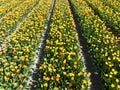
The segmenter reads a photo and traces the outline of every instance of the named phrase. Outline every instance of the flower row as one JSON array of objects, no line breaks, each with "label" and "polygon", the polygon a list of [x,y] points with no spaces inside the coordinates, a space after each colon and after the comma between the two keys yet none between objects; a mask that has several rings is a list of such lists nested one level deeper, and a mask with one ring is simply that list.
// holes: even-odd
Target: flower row
[{"label": "flower row", "polygon": [[19,30],[11,34],[11,38],[8,38],[7,42],[4,42],[4,47],[2,51],[1,53],[0,51],[0,90],[22,90],[27,87],[27,81],[30,75],[30,71],[31,67],[34,62],[34,59],[35,53],[39,43],[40,43],[40,39],[44,28],[45,27],[45,23],[47,19],[52,0],[41,0],[37,6],[34,11],[32,11],[29,17],[29,18],[25,19],[27,20],[23,22]]},{"label": "flower row", "polygon": [[23,2],[22,0],[4,0],[2,5],[0,7],[0,16],[4,13],[6,13],[9,9],[14,7],[14,6],[22,1]]},{"label": "flower row", "polygon": [[87,73],[84,66],[84,60],[80,51],[80,48],[78,40],[77,33],[75,29],[75,25],[72,14],[71,13],[68,1],[66,0],[56,0],[56,2],[52,19],[50,26],[50,30],[46,41],[46,46],[44,51],[43,62],[39,68],[40,69],[40,73],[38,85],[34,88],[36,88],[36,90],[42,89],[40,90],[71,90],[69,89],[75,90],[79,90],[81,87],[81,90],[87,90],[90,85],[92,84],[88,78],[90,77],[91,73]]},{"label": "flower row", "polygon": [[100,0],[96,1],[97,0],[86,0],[86,1],[95,11],[96,12],[100,15],[100,16],[107,24],[107,25],[113,29],[115,30],[112,30],[113,32],[120,36],[120,24],[119,26],[120,22],[120,13],[116,11],[116,12],[111,8],[109,6],[105,6]]},{"label": "flower row", "polygon": [[106,5],[107,5],[112,8],[116,11],[120,12],[120,2],[116,0],[113,1],[109,0],[104,1],[106,0],[104,0],[100,0]]},{"label": "flower row", "polygon": [[89,7],[85,1],[81,0],[77,0],[75,1],[71,0],[72,4],[74,7],[75,11],[79,17],[79,22],[83,31],[83,34],[85,38],[86,38],[89,45],[90,51],[90,53],[93,59],[95,65],[96,65],[98,72],[101,76],[103,83],[105,87],[105,90],[119,90],[120,88],[120,68],[119,70],[120,66],[120,47],[115,39],[116,38],[113,38],[111,34],[106,27],[104,22],[96,15],[94,15],[94,11]]},{"label": "flower row", "polygon": [[2,43],[2,40],[12,32],[14,31],[14,29],[19,22],[21,19],[22,21],[22,18],[29,12],[29,8],[30,9],[34,6],[32,5],[36,5],[34,4],[39,0],[27,0],[23,2],[19,7],[13,8],[13,10],[9,12],[1,19],[0,20],[0,40]]},{"label": "flower row", "polygon": [[9,2],[10,4],[9,0],[0,0],[0,7],[4,5]]}]

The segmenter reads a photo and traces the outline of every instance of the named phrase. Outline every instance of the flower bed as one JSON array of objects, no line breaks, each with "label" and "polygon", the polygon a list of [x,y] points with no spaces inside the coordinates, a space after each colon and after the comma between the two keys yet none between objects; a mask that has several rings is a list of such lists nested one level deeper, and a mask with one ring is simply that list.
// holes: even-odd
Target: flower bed
[{"label": "flower bed", "polygon": [[88,90],[88,88],[91,84],[90,80],[89,79],[90,75],[91,74],[86,72],[84,64],[84,59],[81,52],[78,39],[77,37],[77,33],[75,30],[75,24],[73,18],[73,17],[71,14],[69,4],[67,0],[56,0],[56,2],[53,15],[51,24],[50,25],[50,30],[48,34],[48,37],[46,41],[46,47],[44,51],[43,62],[39,68],[40,70],[40,74],[38,84],[35,86],[36,90],[40,90],[38,89],[45,90],[68,90],[70,89],[79,90],[80,88],[84,90]]},{"label": "flower bed", "polygon": [[40,2],[34,11],[31,12],[30,16],[26,20],[21,26],[19,30],[11,34],[11,38],[8,38],[8,43],[4,42],[4,47],[2,52],[0,52],[0,90],[2,89],[3,90],[22,90],[26,88],[27,86],[26,84],[28,79],[30,75],[30,72],[31,66],[34,62],[34,58],[36,49],[37,49],[38,45],[40,42],[41,35],[43,31],[48,15],[52,0],[41,0]]},{"label": "flower bed", "polygon": [[120,12],[120,2],[116,0],[113,1],[109,0],[104,1],[106,0],[100,0],[104,3],[103,4],[107,5],[113,9],[114,10]]},{"label": "flower bed", "polygon": [[9,2],[10,4],[10,1],[8,0],[0,0],[0,8],[4,5],[8,3]]},{"label": "flower bed", "polygon": [[0,7],[0,18],[2,14],[7,12],[10,8],[12,8],[17,4],[21,2],[23,2],[23,0],[4,0],[2,5]]},{"label": "flower bed", "polygon": [[103,20],[107,23],[109,27],[113,28],[115,30],[112,30],[113,32],[120,36],[120,24],[119,26],[120,22],[120,13],[118,12],[113,12],[115,11],[108,6],[105,6],[100,0],[96,1],[97,0],[86,0],[86,1],[95,11],[96,12],[98,13]]},{"label": "flower bed", "polygon": [[29,9],[31,9],[35,4],[35,2],[36,4],[38,0],[27,0],[23,2],[20,6],[15,8],[10,12],[5,15],[1,20],[0,18],[0,24],[1,22],[0,27],[0,39],[1,43],[0,41],[1,44],[2,40],[12,32],[13,32],[17,24],[21,22],[18,21],[23,20],[21,19],[25,17],[24,16],[28,13]]},{"label": "flower bed", "polygon": [[96,66],[99,74],[100,74],[103,81],[104,86],[105,90],[119,90],[120,88],[120,84],[119,80],[120,76],[120,63],[119,65],[120,59],[120,47],[115,39],[115,38],[112,37],[111,33],[109,33],[107,28],[106,27],[104,23],[98,16],[94,15],[94,14],[93,10],[89,7],[85,1],[81,0],[77,0],[75,1],[71,0],[73,6],[76,13],[79,17],[78,19],[80,23],[81,27],[82,28],[84,37],[86,38],[88,43],[89,43],[90,53],[93,59],[94,63]]}]

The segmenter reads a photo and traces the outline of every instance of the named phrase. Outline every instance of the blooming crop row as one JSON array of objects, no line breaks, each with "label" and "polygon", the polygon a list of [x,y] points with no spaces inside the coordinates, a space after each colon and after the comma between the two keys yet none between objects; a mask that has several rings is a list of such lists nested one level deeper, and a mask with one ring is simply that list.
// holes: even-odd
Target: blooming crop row
[{"label": "blooming crop row", "polygon": [[81,0],[77,0],[75,1],[71,0],[75,10],[79,17],[79,21],[82,29],[83,29],[83,34],[85,38],[86,38],[89,45],[90,51],[90,53],[97,68],[99,74],[100,74],[104,84],[105,88],[105,90],[119,90],[120,88],[120,55],[120,48],[118,44],[114,38],[112,36],[110,32],[109,34],[107,27],[106,29],[105,23],[101,20],[100,19],[96,14],[95,16],[93,10],[89,7],[85,1]]},{"label": "blooming crop row", "polygon": [[100,16],[108,25],[110,27],[114,28],[113,32],[114,32],[118,35],[120,36],[120,13],[119,12],[115,12],[113,9],[108,6],[106,6],[99,0],[85,0],[88,2],[86,3],[90,3],[89,4]]},{"label": "blooming crop row", "polygon": [[10,1],[8,0],[0,0],[0,6],[4,5],[9,2],[10,4]]},{"label": "blooming crop row", "polygon": [[84,67],[83,59],[82,55],[80,51],[80,48],[77,36],[77,32],[75,30],[75,24],[73,18],[73,17],[71,14],[69,4],[67,0],[56,0],[56,2],[53,15],[52,20],[50,27],[50,31],[48,35],[48,37],[46,41],[46,47],[44,51],[43,63],[42,64],[39,69],[40,69],[40,75],[38,85],[36,86],[36,90],[71,90],[69,89],[76,90],[80,90],[81,87],[81,90],[87,90],[88,88],[91,84],[90,80],[87,78],[89,78],[91,74],[90,73],[86,73],[86,71]]},{"label": "blooming crop row", "polygon": [[36,5],[34,4],[37,3],[38,0],[27,0],[23,2],[19,7],[13,8],[13,10],[5,15],[1,20],[0,18],[0,42],[1,40],[1,43],[4,38],[5,37],[9,35],[10,33],[14,31],[14,28],[21,19],[22,21],[22,19],[24,16],[25,15],[28,13],[29,9],[30,9],[34,6],[32,5]]},{"label": "blooming crop row", "polygon": [[4,4],[0,6],[0,16],[4,13],[6,13],[9,9],[13,7],[17,4],[21,2],[23,2],[23,0],[11,0],[7,1],[9,0],[4,0]]},{"label": "blooming crop row", "polygon": [[110,1],[112,0],[108,0],[104,1],[106,0],[100,0],[106,5],[107,5],[117,11],[120,12],[120,2],[116,0]]},{"label": "blooming crop row", "polygon": [[[28,79],[30,75],[31,64],[32,65],[34,61],[35,52],[40,42],[41,35],[43,31],[47,17],[48,17],[49,9],[51,5],[52,0],[41,0],[34,11],[32,11],[29,17],[29,18],[25,19],[27,20],[23,22],[19,30],[11,34],[11,38],[8,38],[8,43],[6,42],[4,42],[4,47],[2,51],[0,53],[0,90],[20,90],[26,87],[26,84]],[[27,0],[29,1],[31,0]]]}]

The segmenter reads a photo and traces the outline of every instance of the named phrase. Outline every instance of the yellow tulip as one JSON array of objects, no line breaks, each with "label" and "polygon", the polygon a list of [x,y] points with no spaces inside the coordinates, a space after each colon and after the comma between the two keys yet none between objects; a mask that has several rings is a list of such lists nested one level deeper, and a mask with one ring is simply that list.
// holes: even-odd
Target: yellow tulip
[{"label": "yellow tulip", "polygon": [[48,67],[49,72],[52,72],[53,71],[52,68]]},{"label": "yellow tulip", "polygon": [[0,55],[1,57],[2,53],[0,50]]},{"label": "yellow tulip", "polygon": [[44,83],[44,87],[48,87],[48,83]]},{"label": "yellow tulip", "polygon": [[83,84],[87,84],[87,81],[85,80],[83,80]]},{"label": "yellow tulip", "polygon": [[17,87],[18,85],[17,81],[16,83],[13,83],[14,87]]},{"label": "yellow tulip", "polygon": [[22,88],[23,88],[23,85],[21,83],[19,87]]},{"label": "yellow tulip", "polygon": [[116,79],[116,82],[119,83],[119,79]]},{"label": "yellow tulip", "polygon": [[59,90],[59,88],[58,87],[54,87],[54,90]]},{"label": "yellow tulip", "polygon": [[88,85],[92,85],[92,82],[90,81],[88,81]]},{"label": "yellow tulip", "polygon": [[0,68],[0,72],[3,72],[3,68]]},{"label": "yellow tulip", "polygon": [[84,89],[86,87],[83,85],[81,85],[81,88]]},{"label": "yellow tulip", "polygon": [[113,84],[111,84],[111,87],[114,88],[116,86]]},{"label": "yellow tulip", "polygon": [[5,81],[9,81],[11,79],[9,77],[5,76],[4,75],[4,79]]},{"label": "yellow tulip", "polygon": [[87,74],[87,77],[90,77],[91,75],[91,73],[89,71]]}]

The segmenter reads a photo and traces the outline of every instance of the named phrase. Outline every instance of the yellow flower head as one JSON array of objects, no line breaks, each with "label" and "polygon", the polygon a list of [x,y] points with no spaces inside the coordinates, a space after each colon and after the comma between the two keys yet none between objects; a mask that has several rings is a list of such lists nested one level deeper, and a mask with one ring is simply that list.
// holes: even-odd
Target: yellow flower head
[{"label": "yellow flower head", "polygon": [[88,81],[88,85],[92,85],[92,82],[90,81]]},{"label": "yellow flower head", "polygon": [[29,66],[26,65],[24,65],[23,68],[25,69]]},{"label": "yellow flower head", "polygon": [[74,77],[71,77],[71,80],[74,80]]},{"label": "yellow flower head", "polygon": [[88,82],[85,80],[83,80],[83,84],[86,84]]},{"label": "yellow flower head", "polygon": [[57,74],[57,77],[60,78],[60,76],[61,75]]},{"label": "yellow flower head", "polygon": [[80,87],[83,89],[86,87],[83,85]]},{"label": "yellow flower head", "polygon": [[51,65],[53,64],[48,64],[49,67],[53,66]]},{"label": "yellow flower head", "polygon": [[77,62],[76,60],[74,63],[75,65],[79,63]]},{"label": "yellow flower head", "polygon": [[47,81],[51,80],[50,79],[49,77],[43,76],[43,79]]},{"label": "yellow flower head", "polygon": [[78,74],[78,76],[81,76],[83,73],[81,70]]},{"label": "yellow flower head", "polygon": [[19,87],[22,88],[23,88],[23,85],[21,83]]},{"label": "yellow flower head", "polygon": [[77,65],[74,65],[74,68],[77,69]]},{"label": "yellow flower head", "polygon": [[20,58],[23,62],[25,60],[25,56],[21,56]]},{"label": "yellow flower head", "polygon": [[44,87],[48,87],[48,83],[44,83]]},{"label": "yellow flower head", "polygon": [[50,73],[51,72],[53,71],[52,68],[49,67],[48,69]]},{"label": "yellow flower head", "polygon": [[2,52],[0,52],[0,57],[2,54]]},{"label": "yellow flower head", "polygon": [[17,59],[19,57],[15,56],[14,55],[14,59]]},{"label": "yellow flower head", "polygon": [[116,86],[113,84],[111,84],[111,87],[114,88]]},{"label": "yellow flower head", "polygon": [[0,68],[0,72],[4,71],[3,70],[3,68]]},{"label": "yellow flower head", "polygon": [[59,90],[59,88],[58,87],[54,87],[54,90]]},{"label": "yellow flower head", "polygon": [[119,83],[119,79],[116,79],[116,82]]},{"label": "yellow flower head", "polygon": [[91,75],[91,73],[89,71],[87,74],[87,77],[90,77]]},{"label": "yellow flower head", "polygon": [[66,69],[64,68],[66,67],[62,67],[62,70]]},{"label": "yellow flower head", "polygon": [[117,89],[120,89],[120,85],[116,86],[119,88]]},{"label": "yellow flower head", "polygon": [[0,90],[6,90],[4,88],[0,88]]},{"label": "yellow flower head", "polygon": [[62,73],[65,75],[68,73],[64,72]]},{"label": "yellow flower head", "polygon": [[75,76],[74,73],[69,73],[70,78],[71,77],[74,77]]},{"label": "yellow flower head", "polygon": [[13,83],[14,87],[17,87],[18,83],[16,82],[17,83]]},{"label": "yellow flower head", "polygon": [[56,69],[53,69],[54,72],[56,72]]},{"label": "yellow flower head", "polygon": [[10,76],[10,72],[6,72],[6,75],[9,76]]},{"label": "yellow flower head", "polygon": [[4,79],[5,81],[9,81],[11,79],[9,77],[5,76],[4,75]]}]

